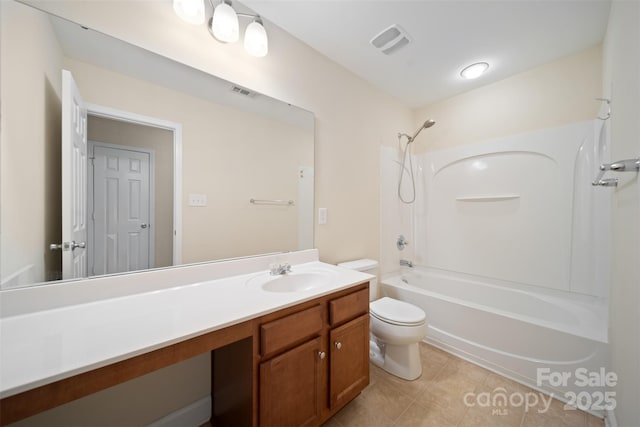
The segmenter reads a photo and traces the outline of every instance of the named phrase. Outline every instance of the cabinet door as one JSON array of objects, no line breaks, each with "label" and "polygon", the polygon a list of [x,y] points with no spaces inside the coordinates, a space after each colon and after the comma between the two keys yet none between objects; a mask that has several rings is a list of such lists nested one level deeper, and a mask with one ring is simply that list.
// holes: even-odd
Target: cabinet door
[{"label": "cabinet door", "polygon": [[335,329],[330,332],[330,405],[332,409],[343,405],[352,399],[369,384],[369,315],[364,315]]},{"label": "cabinet door", "polygon": [[286,352],[281,355],[260,364],[260,427],[296,427],[318,424],[321,416],[322,394],[327,391],[322,385],[322,366],[327,360],[320,357],[321,345],[321,338],[316,338]]}]

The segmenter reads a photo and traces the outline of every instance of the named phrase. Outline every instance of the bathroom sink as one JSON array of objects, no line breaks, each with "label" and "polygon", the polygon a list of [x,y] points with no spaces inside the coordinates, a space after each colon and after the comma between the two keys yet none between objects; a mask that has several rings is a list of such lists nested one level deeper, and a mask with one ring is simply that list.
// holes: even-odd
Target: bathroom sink
[{"label": "bathroom sink", "polygon": [[293,272],[281,275],[272,275],[269,273],[262,273],[249,279],[246,286],[254,287],[258,287],[267,292],[278,292],[282,293],[289,292],[303,292],[331,284],[333,276],[332,272],[321,270],[312,270],[308,271]]}]

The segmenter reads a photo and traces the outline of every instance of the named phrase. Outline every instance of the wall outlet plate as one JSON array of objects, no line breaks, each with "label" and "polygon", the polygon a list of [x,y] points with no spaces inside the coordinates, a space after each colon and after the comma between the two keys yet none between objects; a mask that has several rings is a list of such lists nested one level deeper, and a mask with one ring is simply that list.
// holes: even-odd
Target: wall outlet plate
[{"label": "wall outlet plate", "polygon": [[189,194],[189,198],[188,203],[189,206],[198,207],[202,207],[207,206],[207,195],[205,194]]}]

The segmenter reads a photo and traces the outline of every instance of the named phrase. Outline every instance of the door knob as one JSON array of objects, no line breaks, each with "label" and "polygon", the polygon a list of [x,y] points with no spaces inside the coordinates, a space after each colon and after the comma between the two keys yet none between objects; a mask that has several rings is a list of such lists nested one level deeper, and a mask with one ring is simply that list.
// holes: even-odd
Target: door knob
[{"label": "door knob", "polygon": [[145,223],[143,223],[139,226],[143,229],[146,229],[149,225]]},{"label": "door knob", "polygon": [[50,244],[48,248],[52,251],[57,250],[61,250],[61,249],[66,251],[71,250],[73,250],[77,248],[86,248],[86,242],[79,242],[74,241],[70,242],[66,242],[62,244]]},{"label": "door knob", "polygon": [[72,241],[70,245],[70,247],[72,251],[76,249],[77,248],[86,248],[86,242],[80,242]]},{"label": "door knob", "polygon": [[319,353],[318,351],[318,356],[321,360],[325,358],[326,357],[326,353],[322,351],[320,351]]},{"label": "door knob", "polygon": [[334,344],[336,349],[340,350],[342,348],[342,344],[341,342],[337,342],[337,340]]}]

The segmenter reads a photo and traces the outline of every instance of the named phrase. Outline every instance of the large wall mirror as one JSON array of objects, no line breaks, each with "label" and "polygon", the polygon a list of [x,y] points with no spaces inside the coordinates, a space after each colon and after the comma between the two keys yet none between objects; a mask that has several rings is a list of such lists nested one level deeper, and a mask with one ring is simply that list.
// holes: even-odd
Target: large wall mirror
[{"label": "large wall mirror", "polygon": [[[63,266],[64,253],[84,254],[83,266],[75,272],[84,277],[301,249],[313,248],[313,192],[314,114],[242,87],[14,1],[2,1],[1,10],[1,191],[1,238],[0,269],[2,290],[74,277]],[[63,167],[63,69],[74,83],[88,116],[72,125],[86,134],[87,148]],[[87,239],[71,245],[63,239],[63,222],[70,220],[62,210],[71,202],[72,228],[85,221]],[[63,193],[63,181],[77,192],[70,202]],[[76,166],[87,170],[86,181],[75,177]]]}]

